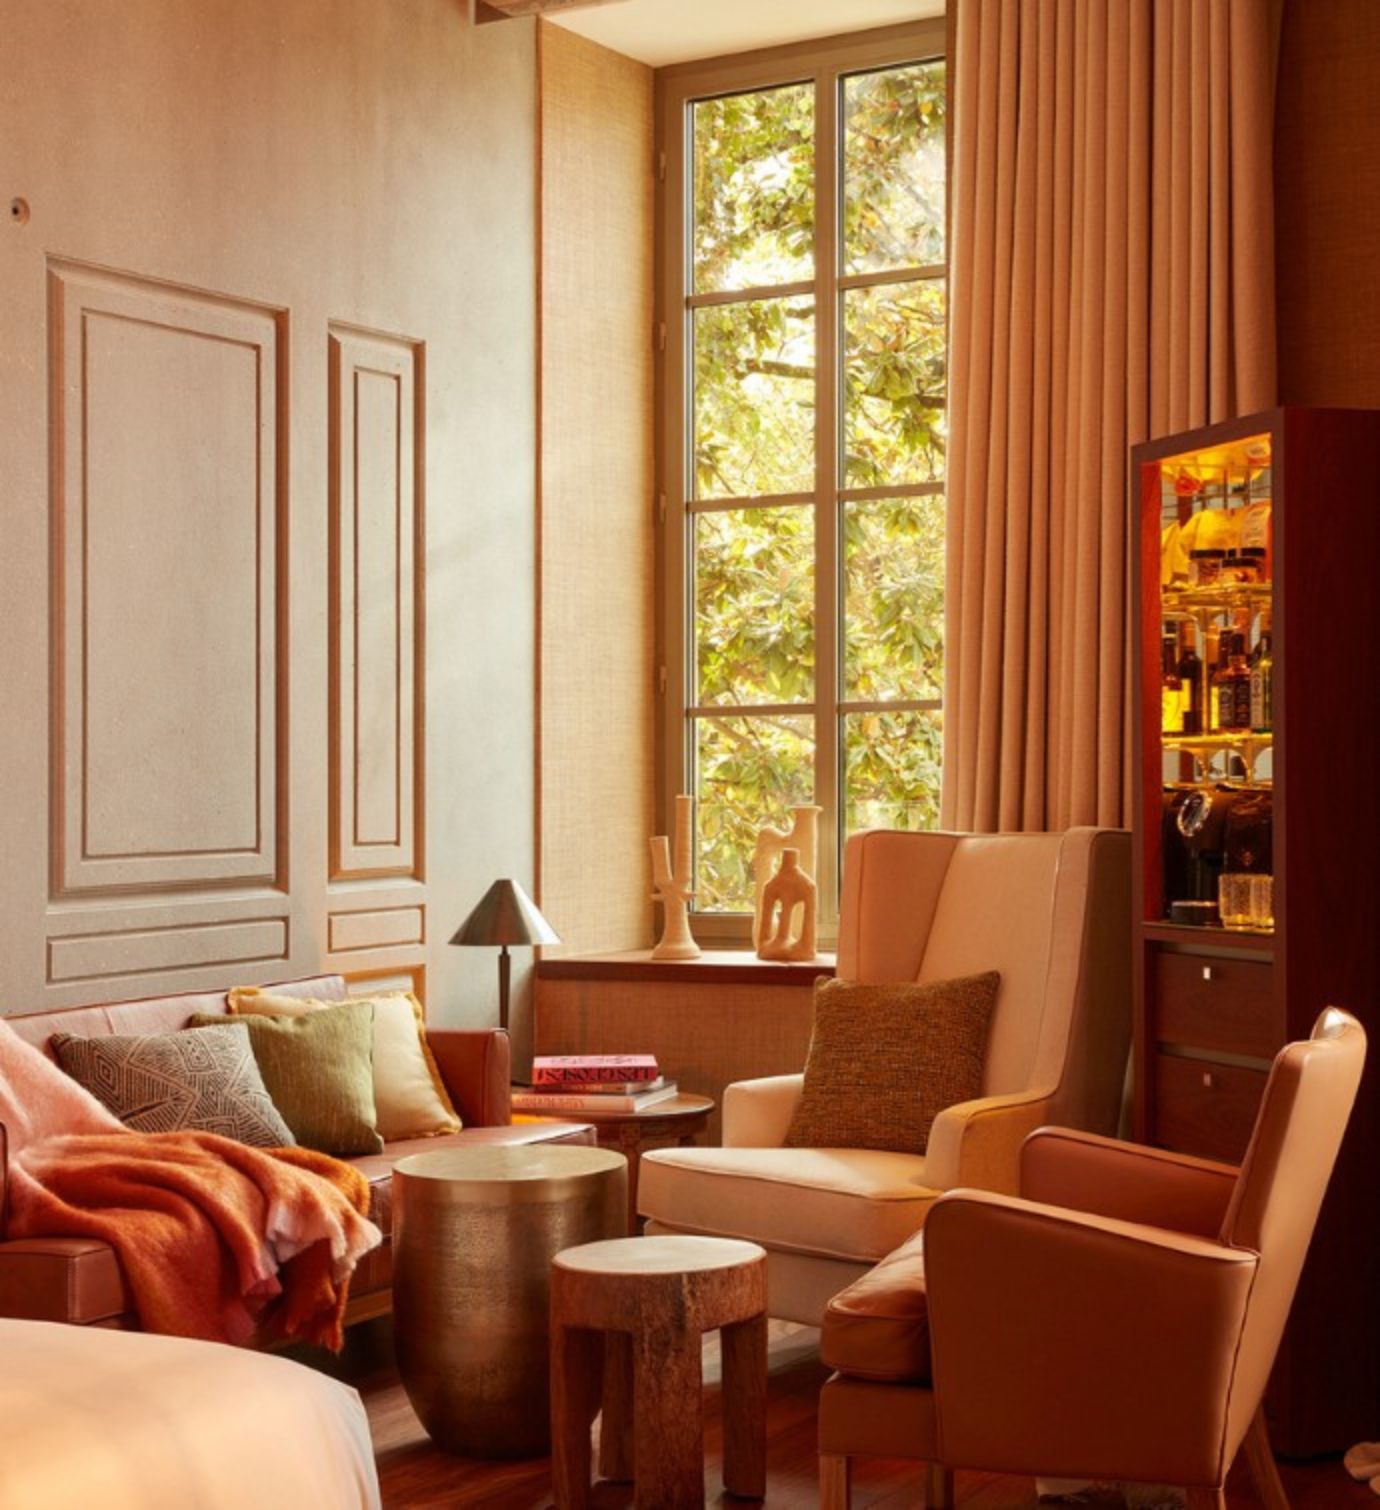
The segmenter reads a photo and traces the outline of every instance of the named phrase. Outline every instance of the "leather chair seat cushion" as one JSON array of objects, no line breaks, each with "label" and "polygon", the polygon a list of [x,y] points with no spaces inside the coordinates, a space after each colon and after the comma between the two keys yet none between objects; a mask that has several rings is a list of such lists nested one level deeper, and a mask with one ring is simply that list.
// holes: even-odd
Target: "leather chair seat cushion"
[{"label": "leather chair seat cushion", "polygon": [[881,1383],[926,1384],[931,1380],[931,1345],[921,1232],[914,1235],[867,1273],[833,1297],[826,1310],[821,1331],[821,1356],[825,1364],[844,1376]]},{"label": "leather chair seat cushion", "polygon": [[939,1192],[926,1185],[924,1156],[882,1150],[735,1148],[658,1149],[642,1156],[638,1181],[639,1211],[663,1227],[746,1239],[775,1250],[862,1263],[878,1262],[919,1229]]}]

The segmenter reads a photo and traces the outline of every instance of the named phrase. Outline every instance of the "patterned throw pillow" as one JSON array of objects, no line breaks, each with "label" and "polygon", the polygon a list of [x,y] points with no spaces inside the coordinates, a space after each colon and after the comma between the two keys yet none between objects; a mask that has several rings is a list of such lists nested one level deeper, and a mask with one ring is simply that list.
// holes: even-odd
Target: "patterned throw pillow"
[{"label": "patterned throw pillow", "polygon": [[816,986],[813,1029],[802,1093],[785,1140],[789,1147],[880,1149],[919,1154],[925,1151],[933,1119],[945,1108],[981,1094],[988,1031],[1000,981],[998,972],[926,984],[819,981]]},{"label": "patterned throw pillow", "polygon": [[289,1146],[296,1140],[269,1097],[252,1050],[248,1028],[231,1020],[225,1031],[89,1037],[60,1033],[52,1036],[51,1045],[63,1069],[132,1129],[147,1132],[190,1130],[216,1133],[259,1148]]},{"label": "patterned throw pillow", "polygon": [[368,1000],[345,1000],[335,1005],[294,1017],[193,1015],[189,1026],[196,1028],[234,1024],[247,1029],[263,1081],[277,1109],[301,1145],[340,1157],[381,1152],[384,1144],[377,1130],[372,1068],[373,1006]]}]

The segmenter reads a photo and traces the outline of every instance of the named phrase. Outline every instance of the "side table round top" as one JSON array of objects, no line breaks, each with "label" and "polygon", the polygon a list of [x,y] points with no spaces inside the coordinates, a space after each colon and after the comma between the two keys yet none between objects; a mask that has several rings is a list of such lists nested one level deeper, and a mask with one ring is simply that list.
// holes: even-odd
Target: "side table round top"
[{"label": "side table round top", "polygon": [[625,1163],[622,1155],[608,1150],[581,1146],[539,1143],[526,1145],[480,1145],[413,1154],[397,1161],[393,1171],[408,1180],[433,1180],[453,1184],[507,1184],[574,1180],[607,1173]]},{"label": "side table round top", "polygon": [[687,1118],[712,1113],[715,1104],[712,1098],[692,1093],[679,1093],[674,1096],[637,1110],[619,1110],[603,1111],[584,1108],[571,1114],[569,1120],[578,1122],[623,1121],[653,1120],[659,1118]]},{"label": "side table round top", "polygon": [[688,1274],[730,1268],[765,1260],[765,1249],[749,1241],[685,1235],[667,1235],[603,1240],[564,1250],[555,1256],[553,1266],[568,1272],[626,1276],[671,1274]]}]

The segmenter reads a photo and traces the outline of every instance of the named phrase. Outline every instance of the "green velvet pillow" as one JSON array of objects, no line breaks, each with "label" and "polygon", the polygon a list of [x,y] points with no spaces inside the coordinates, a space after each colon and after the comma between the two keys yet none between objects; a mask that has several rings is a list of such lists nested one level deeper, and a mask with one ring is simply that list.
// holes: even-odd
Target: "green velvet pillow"
[{"label": "green velvet pillow", "polygon": [[[237,1017],[228,1021],[245,1025],[266,1090],[284,1121],[302,1146],[338,1156],[378,1153],[384,1145],[376,1126],[372,1060],[373,1006],[368,1000],[350,1001],[292,1018]],[[189,1026],[198,1029],[226,1027],[226,1016],[200,1013],[192,1017]]]}]

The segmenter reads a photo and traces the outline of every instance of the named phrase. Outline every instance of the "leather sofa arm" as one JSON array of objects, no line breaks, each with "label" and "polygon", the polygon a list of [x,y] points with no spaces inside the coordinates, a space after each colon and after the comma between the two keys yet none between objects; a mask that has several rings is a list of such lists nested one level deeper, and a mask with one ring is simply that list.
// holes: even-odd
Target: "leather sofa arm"
[{"label": "leather sofa arm", "polygon": [[463,1124],[468,1127],[508,1126],[511,1122],[511,1052],[509,1034],[501,1029],[463,1030],[427,1029],[426,1039],[443,1081]]},{"label": "leather sofa arm", "polygon": [[982,1097],[945,1108],[932,1123],[926,1150],[926,1183],[940,1191],[969,1186],[1015,1195],[1020,1189],[1021,1149],[1027,1137],[1048,1120],[1052,1109],[1052,1093],[1043,1089],[1005,1095]]},{"label": "leather sofa arm", "polygon": [[722,1143],[724,1147],[782,1147],[803,1087],[803,1074],[760,1078],[731,1084],[725,1089],[722,1116]]},{"label": "leather sofa arm", "polygon": [[938,1199],[926,1221],[926,1277],[941,1458],[946,1465],[1049,1476],[1161,1481],[1198,1486],[1219,1484],[1226,1465],[1227,1405],[1258,1254],[1192,1236],[966,1189]]},{"label": "leather sofa arm", "polygon": [[1066,1128],[1040,1128],[1027,1139],[1021,1151],[1020,1195],[1029,1200],[1208,1238],[1217,1238],[1237,1182],[1238,1170],[1231,1166]]}]

